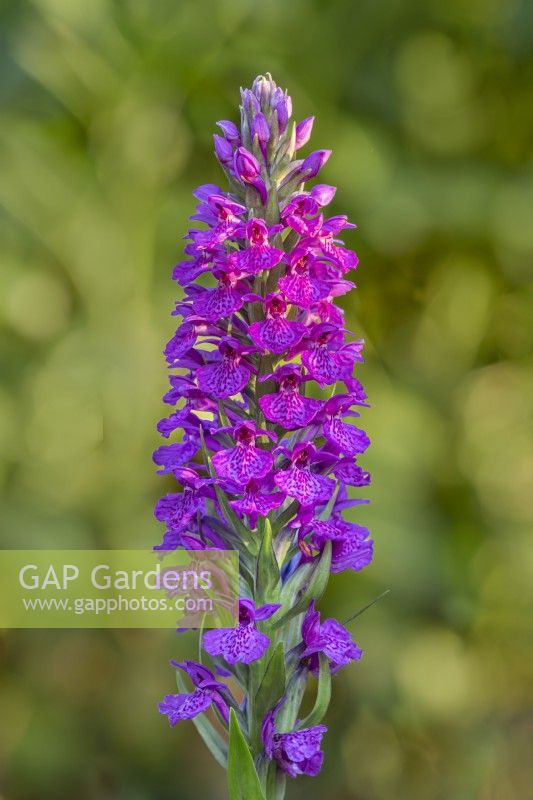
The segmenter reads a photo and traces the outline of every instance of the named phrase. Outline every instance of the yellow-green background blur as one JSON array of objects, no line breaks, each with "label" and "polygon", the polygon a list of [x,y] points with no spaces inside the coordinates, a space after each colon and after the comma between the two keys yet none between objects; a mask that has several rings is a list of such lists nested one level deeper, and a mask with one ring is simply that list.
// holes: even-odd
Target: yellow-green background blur
[{"label": "yellow-green background blur", "polygon": [[[341,800],[526,800],[532,789],[531,756],[527,751],[530,618],[526,600],[533,576],[528,535],[533,515],[531,395],[533,212],[532,159],[533,5],[516,0],[135,0],[6,0],[2,3],[0,172],[1,280],[0,300],[2,547],[150,547],[162,533],[151,517],[152,502],[168,484],[155,476],[150,457],[167,378],[161,349],[173,331],[171,266],[178,259],[196,184],[221,180],[210,142],[217,118],[237,118],[238,89],[267,69],[293,96],[296,118],[317,115],[313,145],[335,151],[320,179],[340,185],[333,210],[348,213],[359,227],[346,238],[360,255],[359,290],[343,300],[351,327],[367,339],[367,361],[360,372],[373,406],[363,417],[374,443],[363,463],[373,472],[372,505],[356,515],[376,536],[375,564],[363,573],[335,577],[321,608],[343,619],[390,586],[392,593],[358,620],[353,631],[366,656],[336,678],[325,743],[326,761],[321,777],[290,782],[291,798]],[[195,654],[193,637],[164,632],[10,631],[0,634],[0,800],[217,800],[225,797],[224,775],[209,757],[190,722],[171,731],[155,709],[160,696],[175,689],[168,658]]]}]

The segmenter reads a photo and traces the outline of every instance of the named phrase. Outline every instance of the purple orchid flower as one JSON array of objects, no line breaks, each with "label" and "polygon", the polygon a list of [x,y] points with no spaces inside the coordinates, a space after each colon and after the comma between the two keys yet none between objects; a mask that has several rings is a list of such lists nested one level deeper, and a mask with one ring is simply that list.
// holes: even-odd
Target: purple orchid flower
[{"label": "purple orchid flower", "polygon": [[193,297],[192,306],[194,313],[208,322],[215,322],[223,317],[229,316],[242,307],[245,301],[245,296],[248,287],[244,282],[239,280],[239,274],[230,265],[224,269],[214,271],[218,281],[218,287],[211,289],[195,289],[194,293],[189,287],[188,294]]},{"label": "purple orchid flower", "polygon": [[246,237],[249,242],[249,248],[236,253],[235,258],[235,262],[237,266],[244,274],[255,275],[264,270],[270,269],[278,264],[284,256],[283,252],[269,244],[269,231],[264,221],[256,218],[253,218],[246,223],[245,233]]},{"label": "purple orchid flower", "polygon": [[301,323],[286,319],[288,306],[284,299],[278,294],[268,294],[264,306],[266,319],[260,322],[256,322],[250,325],[248,331],[250,338],[260,350],[280,354],[297,344],[307,332],[307,328]]},{"label": "purple orchid flower", "polygon": [[228,490],[233,493],[241,495],[238,499],[230,500],[230,506],[240,515],[247,515],[252,529],[256,528],[258,516],[265,517],[272,511],[280,507],[285,499],[285,495],[278,491],[272,491],[275,485],[271,476],[266,476],[261,480],[257,480],[253,479],[248,481],[245,486],[228,485]]},{"label": "purple orchid flower", "polygon": [[266,651],[270,643],[269,637],[257,629],[256,622],[268,619],[279,610],[281,604],[266,604],[256,609],[252,600],[243,599],[239,600],[239,627],[233,628],[212,630],[203,634],[203,646],[207,653],[214,657],[223,657],[227,664],[243,663],[248,664],[261,658]]},{"label": "purple orchid flower", "polygon": [[279,287],[288,301],[301,308],[308,308],[319,300],[328,296],[330,290],[328,285],[317,277],[316,271],[317,259],[308,251],[298,247],[293,252],[289,261],[289,269],[286,274],[279,282]]},{"label": "purple orchid flower", "polygon": [[322,653],[329,659],[331,673],[336,673],[339,669],[352,661],[361,659],[363,652],[354,642],[349,631],[335,619],[329,618],[320,623],[320,613],[315,610],[315,604],[312,600],[302,624],[302,637],[305,648],[302,654],[302,658],[308,661],[309,669],[314,675],[318,675],[319,665],[318,655]]},{"label": "purple orchid flower", "polygon": [[358,412],[348,410],[355,404],[359,404],[357,394],[346,394],[333,397],[325,404],[322,415],[324,437],[335,451],[340,452],[347,456],[355,456],[364,452],[370,446],[370,439],[365,431],[343,421],[343,417],[347,415],[359,416]]},{"label": "purple orchid flower", "polygon": [[180,721],[190,719],[205,711],[214,703],[223,718],[227,723],[229,716],[228,705],[224,698],[228,696],[229,691],[225,685],[219,682],[213,673],[202,665],[192,661],[177,662],[171,660],[171,665],[184,671],[191,679],[195,688],[192,693],[183,693],[166,695],[164,699],[159,705],[159,711],[168,717],[169,724],[173,727]]},{"label": "purple orchid flower", "polygon": [[262,738],[266,754],[269,759],[276,761],[281,770],[293,778],[303,774],[315,776],[319,773],[323,762],[323,753],[320,748],[322,738],[327,729],[325,725],[319,725],[286,733],[276,733],[275,721],[277,707],[266,715],[262,727]]},{"label": "purple orchid flower", "polygon": [[259,400],[259,405],[266,419],[279,425],[288,430],[293,430],[307,426],[317,414],[323,405],[322,401],[311,398],[307,398],[300,394],[299,387],[308,379],[303,376],[301,366],[294,364],[288,364],[277,369],[269,378],[279,383],[279,392],[263,395]]},{"label": "purple orchid flower", "polygon": [[339,516],[334,516],[331,520],[327,521],[316,520],[311,523],[313,531],[312,538],[313,546],[321,551],[326,540],[331,540],[332,546],[331,573],[338,573],[348,569],[359,571],[371,563],[373,556],[373,542],[369,537],[369,531],[366,527],[346,521]]},{"label": "purple orchid flower", "polygon": [[333,492],[335,484],[333,480],[312,470],[313,461],[316,460],[316,448],[310,443],[299,443],[290,454],[290,463],[289,467],[276,473],[274,477],[275,482],[281,491],[296,500],[303,506],[314,506],[328,501]]},{"label": "purple orchid flower", "polygon": [[236,125],[232,121],[226,120],[221,120],[216,123],[221,129],[223,133],[225,139],[231,144],[235,146],[239,146],[241,142],[240,132]]},{"label": "purple orchid flower", "polygon": [[[312,376],[322,388],[338,381],[350,379],[352,374],[354,363],[363,361],[361,354],[364,343],[363,340],[347,344],[343,343],[343,331],[332,325],[324,323],[315,327],[306,341],[306,348],[302,354],[302,362]],[[300,350],[304,346],[300,344]]]},{"label": "purple orchid flower", "polygon": [[255,446],[255,441],[258,436],[265,435],[271,438],[271,432],[258,430],[253,422],[244,422],[237,425],[233,430],[235,441],[235,447],[221,450],[213,456],[212,462],[219,476],[228,480],[238,483],[248,483],[251,479],[261,479],[272,470],[274,458],[271,453]]},{"label": "purple orchid flower", "polygon": [[199,388],[208,395],[217,398],[225,398],[238,394],[248,382],[250,375],[250,369],[245,365],[241,363],[243,349],[237,340],[229,338],[222,339],[219,348],[218,353],[210,357],[210,363],[197,370],[197,379]]}]

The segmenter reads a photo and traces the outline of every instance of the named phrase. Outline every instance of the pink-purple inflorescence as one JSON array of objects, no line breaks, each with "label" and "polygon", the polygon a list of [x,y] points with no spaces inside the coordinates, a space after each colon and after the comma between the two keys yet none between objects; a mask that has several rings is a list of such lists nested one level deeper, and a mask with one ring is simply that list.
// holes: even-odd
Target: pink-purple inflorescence
[{"label": "pink-purple inflorescence", "polygon": [[[349,420],[368,404],[366,394],[353,371],[362,360],[363,342],[345,329],[344,312],[334,301],[355,287],[347,277],[357,266],[357,257],[338,237],[352,226],[344,215],[326,216],[336,188],[322,183],[306,189],[331,154],[321,149],[300,160],[296,154],[310,139],[313,117],[291,125],[291,99],[269,77],[259,76],[250,89],[242,90],[241,127],[225,120],[218,123],[221,133],[214,136],[215,152],[229,182],[229,189],[203,184],[194,194],[198,201],[183,258],[174,268],[173,277],[181,289],[174,313],[183,319],[164,350],[170,370],[170,387],[163,400],[173,409],[157,426],[163,437],[177,439],[156,449],[154,460],[163,474],[173,474],[179,489],[159,499],[154,516],[166,525],[160,550],[222,548],[240,550],[242,588],[238,628],[203,632],[203,648],[211,658],[212,669],[191,661],[175,664],[192,678],[193,692],[167,696],[159,707],[172,724],[212,709],[225,727],[233,707],[249,744],[267,797],[281,797],[278,775],[318,774],[322,763],[321,739],[326,729],[315,713],[311,726],[298,722],[299,707],[309,673],[328,676],[362,654],[343,625],[331,618],[321,622],[315,603],[325,587],[324,574],[363,569],[373,558],[368,529],[343,518],[343,511],[363,501],[349,496],[348,488],[368,485],[370,477],[357,461],[370,444],[367,434]],[[283,653],[284,673],[270,703],[255,696],[275,651]],[[266,592],[258,565],[267,535],[274,579]],[[245,699],[238,702],[228,685],[239,683]]]}]

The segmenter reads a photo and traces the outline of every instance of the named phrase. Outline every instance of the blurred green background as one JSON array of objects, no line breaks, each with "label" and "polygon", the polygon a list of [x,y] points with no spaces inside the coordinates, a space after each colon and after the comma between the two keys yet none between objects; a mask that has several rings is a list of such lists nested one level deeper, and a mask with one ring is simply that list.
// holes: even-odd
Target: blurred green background
[{"label": "blurred green background", "polygon": [[[533,781],[527,735],[531,736],[531,614],[532,550],[527,537],[533,516],[532,345],[533,172],[532,155],[533,5],[517,0],[264,0],[32,0],[3,0],[1,44],[0,219],[2,246],[0,302],[2,547],[147,547],[160,539],[150,508],[162,485],[149,460],[167,378],[161,348],[173,331],[171,266],[179,257],[195,184],[221,180],[210,143],[216,119],[237,117],[238,89],[267,69],[293,96],[296,118],[317,114],[313,145],[335,150],[321,178],[339,185],[335,213],[347,212],[359,227],[346,238],[361,258],[356,297],[344,298],[349,323],[367,339],[367,361],[360,373],[374,406],[363,417],[375,443],[363,462],[373,472],[372,505],[357,514],[376,536],[375,564],[363,573],[337,576],[322,607],[343,618],[389,587],[392,593],[356,621],[353,632],[367,655],[336,678],[323,775],[290,784],[293,800],[526,800]],[[224,778],[187,722],[171,732],[156,710],[157,700],[175,685],[168,658],[193,654],[194,639],[156,631],[9,631],[0,633],[0,800],[217,800],[225,797]]]}]

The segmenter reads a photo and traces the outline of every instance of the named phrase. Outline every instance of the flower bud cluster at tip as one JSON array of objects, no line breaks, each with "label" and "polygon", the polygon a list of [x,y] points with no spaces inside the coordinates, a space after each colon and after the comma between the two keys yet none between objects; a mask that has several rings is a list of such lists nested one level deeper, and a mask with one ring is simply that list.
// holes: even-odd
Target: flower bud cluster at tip
[{"label": "flower bud cluster at tip", "polygon": [[265,212],[270,196],[276,201],[281,202],[306,181],[315,177],[326,162],[331,152],[327,150],[315,151],[304,159],[295,159],[296,154],[310,139],[315,117],[309,117],[296,124],[291,121],[292,103],[290,96],[284,91],[267,75],[256,78],[251,89],[241,89],[241,130],[230,120],[222,120],[217,123],[222,133],[214,135],[215,154],[235,191],[242,195],[242,187],[249,187],[256,195],[252,201],[261,216],[266,216]]}]

